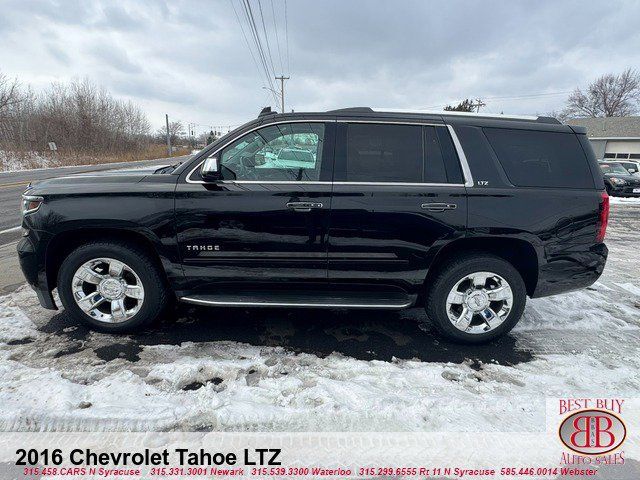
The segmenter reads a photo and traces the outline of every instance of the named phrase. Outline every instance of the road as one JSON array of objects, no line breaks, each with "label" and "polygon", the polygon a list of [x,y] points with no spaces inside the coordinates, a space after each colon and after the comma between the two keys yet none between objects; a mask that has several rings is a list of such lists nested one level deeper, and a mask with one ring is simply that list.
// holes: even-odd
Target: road
[{"label": "road", "polygon": [[13,172],[0,172],[0,294],[14,292],[24,281],[18,262],[16,250],[16,244],[20,237],[20,196],[30,182],[70,175],[92,172],[142,167],[155,165],[159,166],[184,161],[186,157],[172,157],[145,161],[55,168],[29,170]]},{"label": "road", "polygon": [[187,157],[176,157],[172,158],[164,158],[146,161],[93,165],[27,170],[12,172],[0,172],[0,247],[18,239],[20,234],[19,228],[20,222],[20,196],[30,182],[76,174],[128,168],[132,168],[175,163],[183,160]]}]

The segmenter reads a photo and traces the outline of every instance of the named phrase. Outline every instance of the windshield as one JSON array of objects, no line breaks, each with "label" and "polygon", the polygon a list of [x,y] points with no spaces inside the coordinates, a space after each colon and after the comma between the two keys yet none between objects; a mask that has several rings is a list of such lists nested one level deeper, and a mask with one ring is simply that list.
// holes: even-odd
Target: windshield
[{"label": "windshield", "polygon": [[628,175],[629,173],[621,164],[617,163],[610,163],[605,164],[600,164],[600,167],[603,173],[608,174],[619,174]]}]

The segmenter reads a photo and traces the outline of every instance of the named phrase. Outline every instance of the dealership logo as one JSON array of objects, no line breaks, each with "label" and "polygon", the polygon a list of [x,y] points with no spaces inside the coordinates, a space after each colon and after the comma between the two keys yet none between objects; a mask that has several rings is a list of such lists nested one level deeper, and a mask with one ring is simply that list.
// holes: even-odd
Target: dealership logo
[{"label": "dealership logo", "polygon": [[626,437],[626,427],[623,421],[615,414],[610,411],[597,409],[588,409],[574,412],[562,421],[558,433],[563,444],[572,451],[584,455],[598,455],[607,453],[619,447],[624,441]]}]

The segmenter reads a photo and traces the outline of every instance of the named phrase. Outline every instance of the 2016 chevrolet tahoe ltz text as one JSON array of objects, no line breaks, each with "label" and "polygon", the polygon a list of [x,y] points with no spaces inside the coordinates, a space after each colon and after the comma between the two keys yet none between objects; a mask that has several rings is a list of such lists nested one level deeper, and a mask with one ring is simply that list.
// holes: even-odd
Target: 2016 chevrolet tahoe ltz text
[{"label": "2016 chevrolet tahoe ltz text", "polygon": [[18,246],[22,270],[44,308],[57,308],[51,292],[56,287],[65,310],[73,317],[105,332],[123,332],[151,324],[174,299],[195,304],[220,306],[402,309],[421,305],[437,330],[450,339],[471,343],[486,341],[508,332],[522,316],[527,296],[540,297],[586,287],[596,281],[604,268],[608,250],[603,242],[610,208],[601,173],[583,128],[564,125],[552,118],[386,111],[367,108],[349,108],[327,112],[278,114],[265,109],[258,118],[225,135],[182,164],[157,170],[73,176],[45,181],[29,187],[23,197],[23,237]]}]

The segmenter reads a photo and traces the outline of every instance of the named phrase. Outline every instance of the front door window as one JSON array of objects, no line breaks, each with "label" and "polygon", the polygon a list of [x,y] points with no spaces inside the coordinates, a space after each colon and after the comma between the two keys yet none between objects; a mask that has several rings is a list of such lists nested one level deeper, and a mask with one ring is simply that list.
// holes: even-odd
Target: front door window
[{"label": "front door window", "polygon": [[220,157],[222,176],[223,180],[254,181],[318,181],[320,177],[324,137],[324,124],[301,122],[297,123],[271,125],[245,135],[228,146],[221,152]]}]

